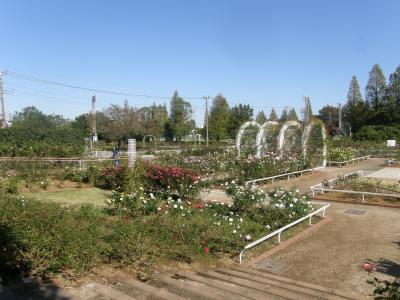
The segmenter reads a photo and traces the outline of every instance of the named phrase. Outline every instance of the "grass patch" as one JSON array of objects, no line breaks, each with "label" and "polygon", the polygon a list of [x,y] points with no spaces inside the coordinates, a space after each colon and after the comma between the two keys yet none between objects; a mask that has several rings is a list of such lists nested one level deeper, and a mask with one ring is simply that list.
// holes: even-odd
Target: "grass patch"
[{"label": "grass patch", "polygon": [[101,207],[105,205],[105,201],[112,192],[96,188],[77,188],[73,189],[64,189],[56,191],[44,191],[33,193],[23,193],[22,195],[27,198],[43,201],[49,201],[57,203],[66,205],[70,205],[91,204],[95,206]]}]

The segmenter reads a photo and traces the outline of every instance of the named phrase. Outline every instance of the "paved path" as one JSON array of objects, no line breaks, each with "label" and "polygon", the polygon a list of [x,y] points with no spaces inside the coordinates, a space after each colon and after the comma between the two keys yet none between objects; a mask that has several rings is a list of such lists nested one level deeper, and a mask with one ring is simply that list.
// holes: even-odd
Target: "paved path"
[{"label": "paved path", "polygon": [[289,189],[294,188],[298,188],[302,193],[306,193],[310,191],[309,187],[317,184],[321,183],[323,179],[329,180],[335,178],[339,175],[342,175],[361,170],[370,172],[379,170],[385,167],[385,163],[384,159],[371,158],[371,159],[352,164],[341,168],[337,167],[328,167],[309,175],[301,176],[287,180],[283,180],[277,181],[272,184],[263,185],[262,188],[271,188],[278,185],[285,188]]},{"label": "paved path", "polygon": [[372,287],[366,282],[369,278],[367,273],[361,269],[361,264],[367,261],[372,261],[377,265],[379,272],[374,272],[373,276],[383,279],[393,279],[395,275],[400,278],[400,209],[394,208],[373,207],[347,204],[332,204],[328,211],[328,216],[331,220],[315,233],[297,242],[268,258],[262,260],[257,263],[257,267],[270,270],[284,276],[342,290],[349,293],[356,293],[365,297],[373,291]]},{"label": "paved path", "polygon": [[[360,170],[367,171],[376,171],[381,169],[386,166],[384,159],[375,158],[371,158],[371,159],[352,164],[341,168],[337,167],[328,167],[309,175],[294,177],[288,180],[284,179],[271,183],[264,185],[259,186],[265,189],[272,188],[276,186],[280,186],[289,189],[293,188],[297,188],[303,193],[307,193],[310,191],[309,187],[317,184],[321,183],[323,179],[331,179],[336,177],[341,174],[345,174],[353,172]],[[207,201],[221,201],[225,202],[229,201],[229,199],[222,190],[213,189],[203,198]]]}]

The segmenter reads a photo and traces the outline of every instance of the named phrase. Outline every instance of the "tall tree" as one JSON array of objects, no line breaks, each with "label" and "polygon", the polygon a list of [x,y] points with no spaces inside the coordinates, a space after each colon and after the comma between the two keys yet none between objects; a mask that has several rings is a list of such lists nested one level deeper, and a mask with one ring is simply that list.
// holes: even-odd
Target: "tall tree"
[{"label": "tall tree", "polygon": [[385,117],[384,123],[388,124],[395,123],[400,123],[400,64],[393,73],[389,76],[389,82],[387,90],[387,97],[383,109],[383,114]]},{"label": "tall tree", "polygon": [[262,109],[257,115],[256,118],[256,122],[260,124],[260,125],[264,124],[267,120],[267,119],[264,112],[263,111]]},{"label": "tall tree", "polygon": [[173,135],[177,141],[181,141],[181,138],[190,132],[190,131],[195,125],[192,119],[192,108],[190,102],[185,101],[184,99],[180,97],[177,91],[175,91],[172,97],[170,104],[171,105],[170,110],[169,125],[172,131]]},{"label": "tall tree", "polygon": [[33,106],[23,108],[21,112],[16,112],[13,114],[11,122],[13,127],[30,128],[34,129],[37,128],[53,128],[62,126],[67,124],[69,122],[60,115],[47,115],[35,107]]},{"label": "tall tree", "polygon": [[210,138],[218,141],[227,137],[227,130],[229,119],[230,114],[229,107],[228,103],[226,99],[222,94],[218,94],[214,99],[210,110],[209,119],[209,132]]},{"label": "tall tree", "polygon": [[336,107],[328,105],[323,106],[319,111],[318,118],[322,121],[323,121],[325,125],[328,127],[331,134],[334,127],[338,127],[339,123],[339,109]]},{"label": "tall tree", "polygon": [[298,121],[298,117],[296,112],[294,108],[292,108],[289,112],[288,116],[288,120]]},{"label": "tall tree", "polygon": [[288,112],[287,108],[284,108],[282,111],[281,118],[280,116],[280,121],[284,122],[288,120]]},{"label": "tall tree", "polygon": [[143,131],[142,134],[149,135],[153,135],[159,139],[164,132],[165,126],[166,121],[167,123],[168,117],[168,113],[167,109],[165,105],[156,105],[155,102],[152,106],[140,108],[138,112],[140,120],[142,124]]},{"label": "tall tree", "polygon": [[386,80],[382,70],[378,64],[375,64],[369,74],[369,79],[366,88],[366,100],[372,109],[373,112],[376,113],[380,110],[383,104],[385,99],[386,89]]},{"label": "tall tree", "polygon": [[272,108],[269,118],[270,121],[279,121],[278,115],[277,114],[274,108]]},{"label": "tall tree", "polygon": [[116,140],[119,144],[122,142],[126,141],[129,137],[140,134],[142,131],[141,125],[139,121],[137,109],[130,106],[126,99],[123,106],[114,104],[112,104],[107,108],[103,111],[108,120],[108,122],[104,124],[99,124],[101,131],[104,131],[112,140]]},{"label": "tall tree", "polygon": [[360,91],[360,87],[356,76],[353,76],[351,80],[347,97],[347,102],[343,110],[344,114],[344,118],[346,122],[351,128],[352,132],[356,132],[358,130],[368,122],[369,116],[369,107],[367,103],[363,99]]},{"label": "tall tree", "polygon": [[232,107],[230,111],[230,115],[228,125],[228,133],[231,138],[235,138],[236,134],[240,127],[244,123],[253,119],[253,109],[248,105],[239,104]]}]

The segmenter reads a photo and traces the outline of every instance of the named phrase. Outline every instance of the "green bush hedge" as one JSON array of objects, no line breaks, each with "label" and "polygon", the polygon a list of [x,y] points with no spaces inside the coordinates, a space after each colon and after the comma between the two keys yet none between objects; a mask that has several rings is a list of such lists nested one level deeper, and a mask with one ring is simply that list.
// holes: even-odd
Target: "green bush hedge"
[{"label": "green bush hedge", "polygon": [[0,129],[0,156],[25,157],[43,157],[47,156],[52,157],[69,157],[83,154],[85,133],[77,129],[65,127],[43,129],[27,128],[14,128],[10,128]]},{"label": "green bush hedge", "polygon": [[382,141],[389,140],[391,139],[400,140],[400,126],[394,126],[374,125],[370,125],[362,128],[356,133],[354,135],[354,139],[357,140]]}]

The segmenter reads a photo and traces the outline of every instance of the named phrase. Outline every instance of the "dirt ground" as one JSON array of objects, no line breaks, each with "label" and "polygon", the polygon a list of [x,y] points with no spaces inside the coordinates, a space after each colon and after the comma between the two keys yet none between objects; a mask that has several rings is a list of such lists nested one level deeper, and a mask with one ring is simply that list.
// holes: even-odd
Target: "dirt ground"
[{"label": "dirt ground", "polygon": [[389,208],[333,203],[328,210],[328,216],[332,219],[314,234],[297,242],[289,247],[264,260],[258,262],[257,267],[266,269],[288,277],[339,289],[345,292],[352,293],[359,299],[363,299],[372,293],[373,287],[366,282],[369,278],[368,273],[361,268],[361,263],[368,262],[375,264],[377,269],[371,276],[381,279],[392,279],[400,276],[400,210],[396,208]]}]

